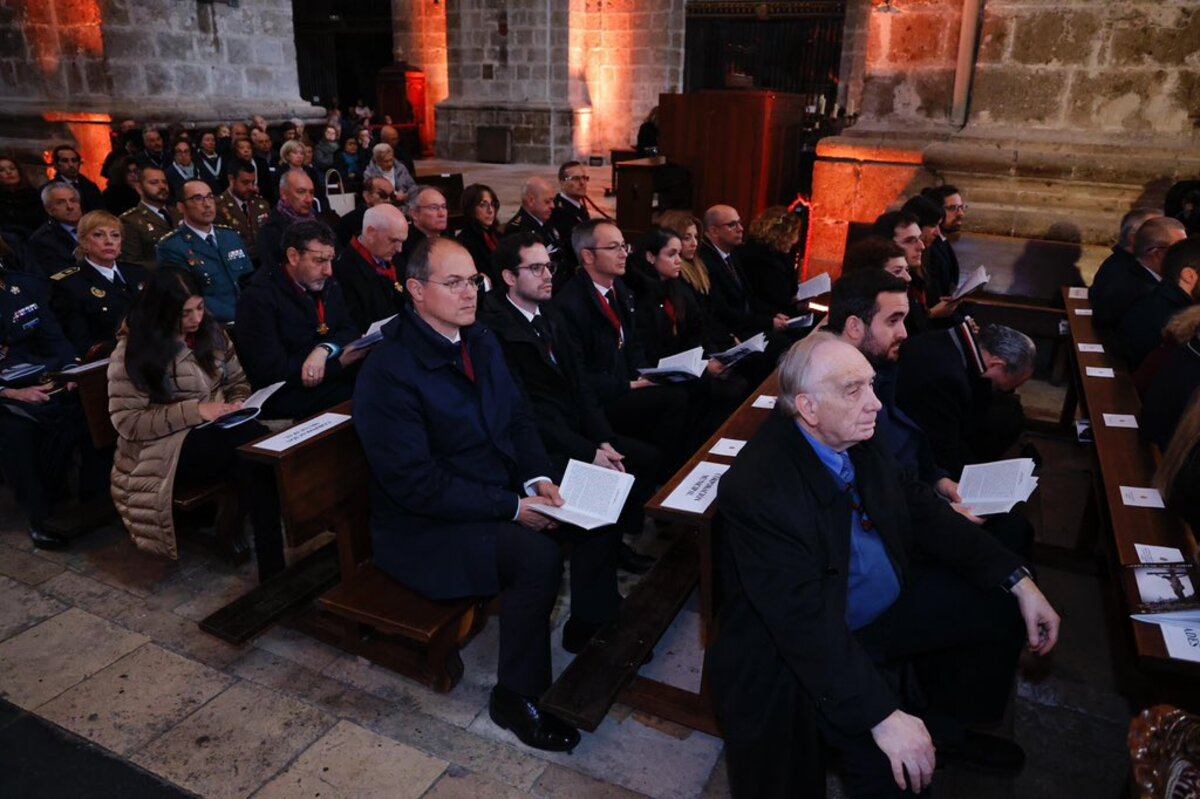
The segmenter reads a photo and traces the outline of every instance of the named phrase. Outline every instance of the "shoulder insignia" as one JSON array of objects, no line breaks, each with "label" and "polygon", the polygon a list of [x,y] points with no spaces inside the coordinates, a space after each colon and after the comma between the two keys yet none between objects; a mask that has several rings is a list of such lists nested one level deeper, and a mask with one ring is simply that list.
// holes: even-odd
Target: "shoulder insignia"
[{"label": "shoulder insignia", "polygon": [[51,280],[58,281],[70,276],[80,271],[80,267],[76,266],[73,266],[51,275]]},{"label": "shoulder insignia", "polygon": [[134,215],[138,212],[140,206],[136,206],[133,208],[129,209],[119,215],[121,218],[130,217]]},{"label": "shoulder insignia", "polygon": [[98,298],[102,298],[106,296],[106,290],[93,286],[90,290],[92,295]]},{"label": "shoulder insignia", "polygon": [[214,223],[213,226],[214,228],[236,232],[234,228],[228,225],[218,223]]}]

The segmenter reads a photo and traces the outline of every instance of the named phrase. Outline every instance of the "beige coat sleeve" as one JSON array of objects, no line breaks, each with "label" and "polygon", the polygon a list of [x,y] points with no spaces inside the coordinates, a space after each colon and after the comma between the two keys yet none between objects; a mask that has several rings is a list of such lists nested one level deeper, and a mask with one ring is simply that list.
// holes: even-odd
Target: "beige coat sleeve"
[{"label": "beige coat sleeve", "polygon": [[225,355],[226,361],[224,367],[221,386],[226,402],[234,403],[246,400],[252,393],[250,385],[241,366],[232,342],[228,342],[228,347]]},{"label": "beige coat sleeve", "polygon": [[148,441],[158,439],[200,424],[204,421],[199,411],[200,399],[191,399],[165,404],[152,402],[148,394],[140,390],[133,384],[126,371],[124,359],[124,339],[112,354],[108,368],[109,412],[114,426],[121,437],[133,441]]}]

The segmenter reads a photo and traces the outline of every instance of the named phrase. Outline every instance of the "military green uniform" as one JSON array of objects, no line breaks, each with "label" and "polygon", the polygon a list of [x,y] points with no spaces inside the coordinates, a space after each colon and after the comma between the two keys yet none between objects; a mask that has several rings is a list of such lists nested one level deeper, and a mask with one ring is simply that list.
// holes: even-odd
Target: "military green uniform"
[{"label": "military green uniform", "polygon": [[245,250],[245,244],[234,229],[217,224],[212,225],[211,241],[207,241],[185,224],[163,238],[156,247],[159,266],[185,269],[191,272],[201,287],[207,311],[218,321],[224,324],[233,321],[241,282],[254,273],[254,267]]},{"label": "military green uniform", "polygon": [[234,229],[241,237],[247,253],[257,267],[259,263],[257,240],[259,229],[269,218],[271,211],[270,203],[257,195],[245,202],[245,211],[242,203],[227,189],[217,199],[218,222]]},{"label": "military green uniform", "polygon": [[121,260],[136,264],[150,270],[156,269],[157,264],[155,247],[160,240],[178,226],[180,219],[178,211],[169,205],[164,207],[171,221],[169,225],[160,214],[153,211],[143,203],[139,204],[121,215],[123,234]]}]

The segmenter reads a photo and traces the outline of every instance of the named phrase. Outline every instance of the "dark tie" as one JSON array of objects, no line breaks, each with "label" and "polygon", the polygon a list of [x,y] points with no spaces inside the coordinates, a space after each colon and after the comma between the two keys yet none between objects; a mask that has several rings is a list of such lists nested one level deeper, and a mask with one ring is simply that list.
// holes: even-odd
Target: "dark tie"
[{"label": "dark tie", "polygon": [[549,329],[542,315],[538,314],[532,318],[531,323],[538,337],[543,344],[545,353],[553,363],[557,363],[554,353],[553,342]]},{"label": "dark tie", "polygon": [[211,232],[205,238],[206,243],[215,249],[217,248],[215,237]]},{"label": "dark tie", "polygon": [[739,288],[742,286],[741,281],[737,270],[732,260],[732,256],[727,254],[724,258],[725,265]]},{"label": "dark tie", "polygon": [[605,294],[605,298],[609,305],[616,314],[617,308],[615,295],[614,291],[610,288]]},{"label": "dark tie", "polygon": [[171,221],[168,213],[165,207],[158,210],[158,214],[162,217],[165,223],[169,226],[171,225]]}]

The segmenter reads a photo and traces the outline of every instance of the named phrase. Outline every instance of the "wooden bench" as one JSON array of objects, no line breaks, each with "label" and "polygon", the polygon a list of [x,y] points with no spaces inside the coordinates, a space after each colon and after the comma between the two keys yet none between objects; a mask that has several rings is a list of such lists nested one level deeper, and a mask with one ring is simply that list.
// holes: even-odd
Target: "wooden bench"
[{"label": "wooden bench", "polygon": [[[1160,672],[1164,671],[1200,675],[1200,664],[1170,659],[1158,626],[1127,619],[1141,601],[1131,567],[1142,565],[1134,544],[1147,544],[1178,548],[1194,563],[1198,549],[1192,531],[1175,515],[1164,510],[1129,506],[1122,499],[1120,486],[1151,487],[1158,458],[1153,446],[1141,440],[1136,429],[1106,426],[1103,413],[1137,415],[1141,405],[1127,367],[1113,354],[1106,335],[1095,328],[1092,316],[1075,313],[1090,308],[1089,300],[1070,298],[1068,288],[1063,290],[1072,340],[1072,358],[1081,406],[1091,421],[1096,466],[1094,486],[1106,531],[1106,552],[1113,567],[1116,598],[1114,612],[1123,617],[1119,629],[1129,631],[1138,665]],[[1086,373],[1087,367],[1108,367],[1114,371],[1114,378],[1089,377]],[[1079,352],[1078,344],[1102,344],[1104,353]]]},{"label": "wooden bench", "polygon": [[[464,673],[459,650],[486,621],[486,599],[472,598],[442,602],[426,599],[396,582],[373,566],[369,524],[369,468],[350,418],[280,452],[263,449],[255,441],[240,448],[244,456],[273,466],[289,545],[298,546],[327,529],[335,532],[341,581],[318,599],[320,608],[294,618],[296,627],[330,644],[369,659],[442,692],[451,690]],[[348,402],[331,410],[349,416],[351,406]]]},{"label": "wooden bench", "polygon": [[[177,487],[172,500],[175,512],[190,513],[209,503],[215,504],[216,514],[214,529],[217,546],[223,557],[234,563],[243,563],[250,556],[250,547],[243,530],[243,516],[236,484],[227,481],[219,483],[188,485]],[[108,410],[108,387],[106,361],[77,371],[73,375],[93,446],[100,450],[115,447],[118,436]]]}]

